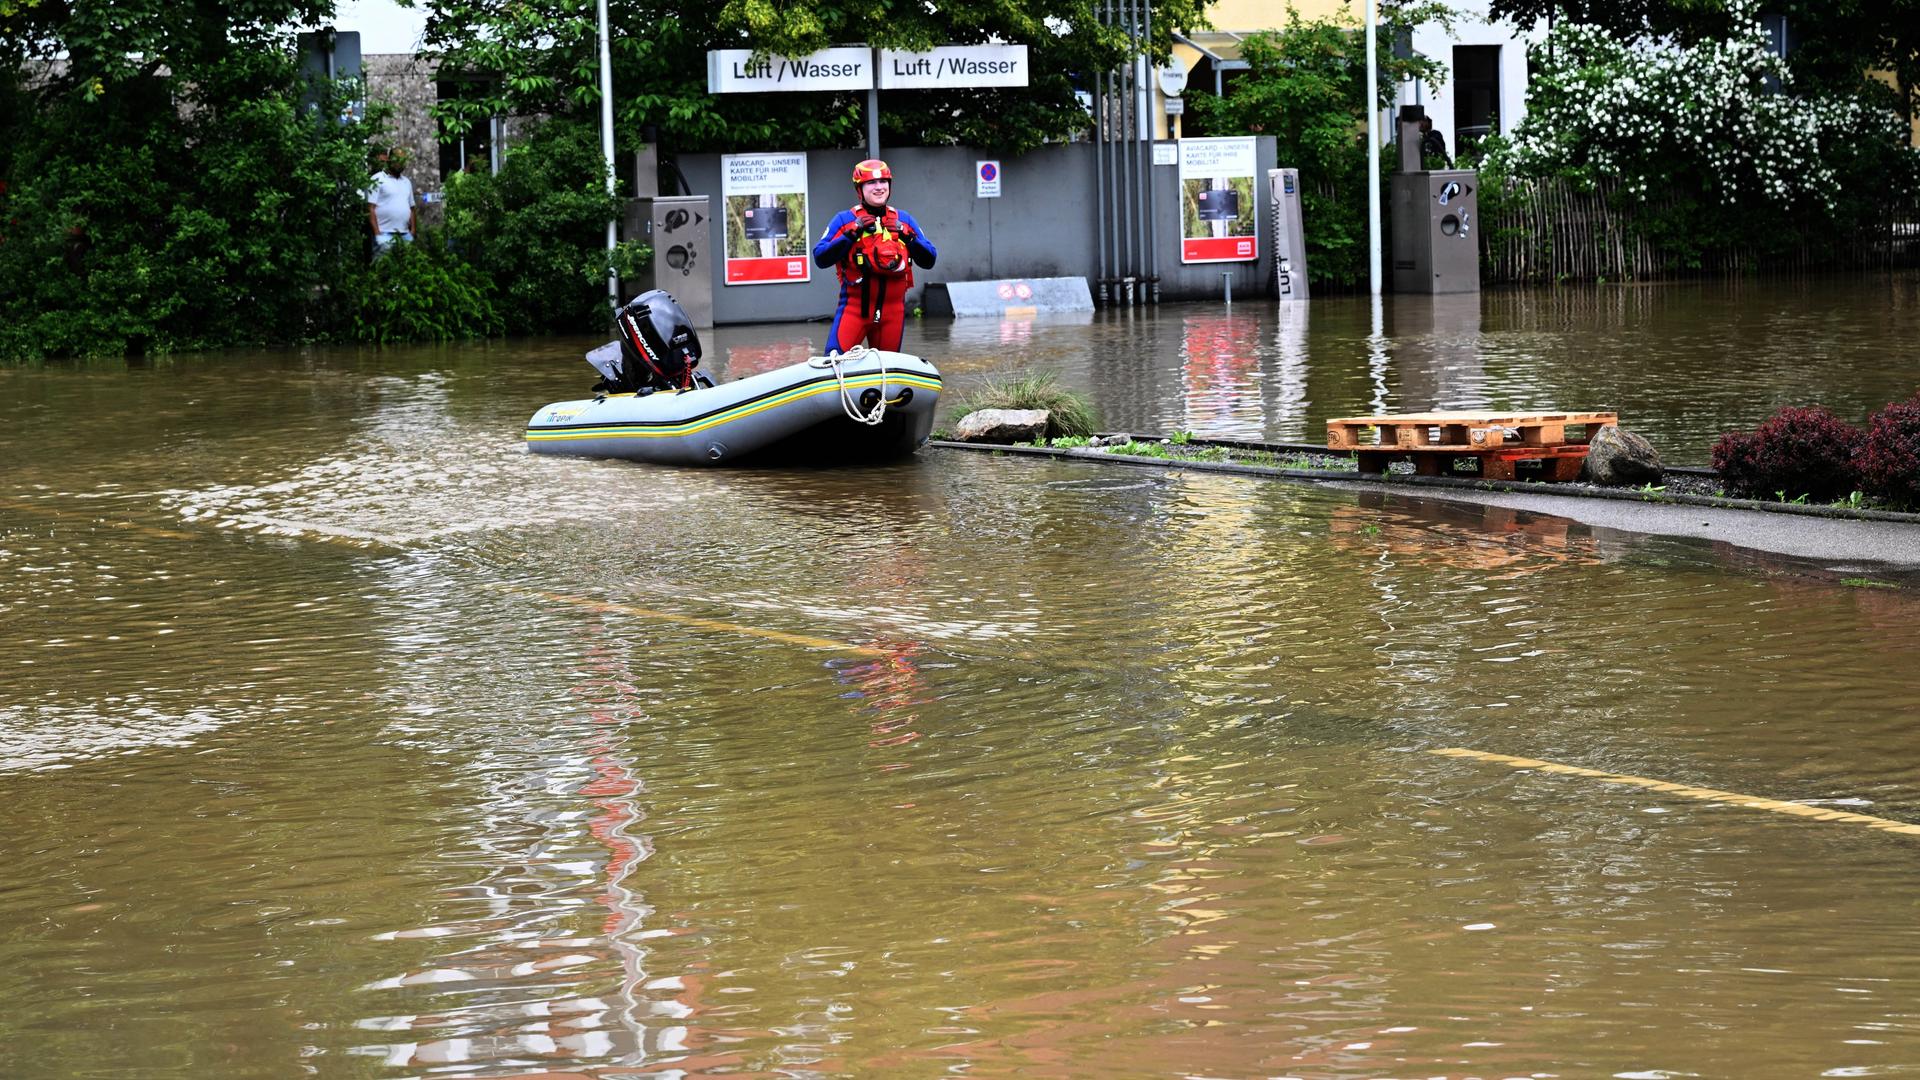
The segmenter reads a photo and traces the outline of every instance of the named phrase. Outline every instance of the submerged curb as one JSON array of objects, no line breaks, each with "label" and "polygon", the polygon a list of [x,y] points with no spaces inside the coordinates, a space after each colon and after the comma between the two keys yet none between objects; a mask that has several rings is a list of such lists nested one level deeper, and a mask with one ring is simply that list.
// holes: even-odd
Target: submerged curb
[{"label": "submerged curb", "polygon": [[[1320,483],[1348,483],[1392,489],[1439,489],[1523,494],[1672,506],[1695,506],[1826,519],[1883,522],[1920,525],[1920,513],[1797,504],[1682,494],[1656,493],[1527,481],[1496,481],[1465,477],[1425,477],[1407,474],[1363,474],[1356,470],[1341,472],[1118,454],[1095,448],[1060,448],[969,443],[933,439],[928,445],[943,449],[1077,460],[1289,479]],[[1192,440],[1188,446],[1254,450],[1282,453],[1332,454],[1324,445],[1242,442],[1226,440]],[[1667,471],[1712,476],[1711,470],[1676,468]],[[1142,442],[1160,442],[1164,437],[1136,436]]]}]

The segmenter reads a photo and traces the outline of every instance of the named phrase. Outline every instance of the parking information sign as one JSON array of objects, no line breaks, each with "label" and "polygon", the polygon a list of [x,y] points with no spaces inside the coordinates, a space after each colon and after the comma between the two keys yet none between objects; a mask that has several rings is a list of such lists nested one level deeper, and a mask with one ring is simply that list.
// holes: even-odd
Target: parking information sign
[{"label": "parking information sign", "polygon": [[996,198],[1001,196],[1001,180],[1000,163],[996,160],[976,161],[976,198]]},{"label": "parking information sign", "polygon": [[1254,138],[1205,138],[1179,140],[1180,160],[1182,262],[1187,263],[1254,261],[1258,258],[1258,215],[1255,194],[1256,151]]},{"label": "parking information sign", "polygon": [[807,212],[807,154],[797,153],[723,155],[722,160],[722,197],[725,219],[725,282],[728,286],[800,282],[810,280],[811,265]]}]

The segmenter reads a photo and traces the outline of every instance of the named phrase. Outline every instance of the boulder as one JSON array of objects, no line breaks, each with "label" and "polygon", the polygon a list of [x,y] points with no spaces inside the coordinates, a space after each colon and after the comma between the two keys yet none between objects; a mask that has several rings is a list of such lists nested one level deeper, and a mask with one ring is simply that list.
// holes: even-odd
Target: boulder
[{"label": "boulder", "polygon": [[970,413],[960,420],[956,429],[956,440],[966,442],[1008,444],[1018,442],[1033,442],[1045,438],[1051,415],[1047,410],[1022,410],[986,409]]},{"label": "boulder", "polygon": [[1658,482],[1663,474],[1663,467],[1657,452],[1646,439],[1613,425],[1605,425],[1593,436],[1583,470],[1583,478],[1593,483],[1605,486],[1631,486]]}]

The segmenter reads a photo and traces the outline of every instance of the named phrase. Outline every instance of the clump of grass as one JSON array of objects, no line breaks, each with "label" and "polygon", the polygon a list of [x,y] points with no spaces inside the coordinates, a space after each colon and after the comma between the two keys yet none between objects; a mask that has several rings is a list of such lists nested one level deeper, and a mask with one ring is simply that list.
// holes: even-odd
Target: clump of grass
[{"label": "clump of grass", "polygon": [[1089,399],[1084,395],[1060,385],[1056,373],[1042,370],[1002,380],[991,380],[972,395],[963,400],[954,415],[955,421],[969,413],[985,409],[1025,410],[1044,409],[1050,414],[1048,437],[1081,438],[1095,434],[1098,427],[1097,415]]}]

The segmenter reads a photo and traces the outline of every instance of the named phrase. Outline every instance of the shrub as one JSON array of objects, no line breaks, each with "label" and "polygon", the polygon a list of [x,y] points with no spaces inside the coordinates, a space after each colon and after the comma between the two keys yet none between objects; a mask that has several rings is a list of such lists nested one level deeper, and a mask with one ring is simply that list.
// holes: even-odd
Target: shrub
[{"label": "shrub", "polygon": [[[172,75],[138,75],[91,94],[65,91],[69,80],[0,74],[0,321],[0,363],[25,358],[159,353],[227,345],[310,340],[330,332],[314,300],[358,262],[368,222],[362,188],[367,178],[365,142],[379,130],[377,106],[367,122],[318,121],[299,107],[303,85],[292,49],[241,46],[256,32],[233,29],[230,20],[284,22],[269,6],[209,5],[180,17],[208,23],[187,34],[168,21],[116,14],[160,37],[228,43],[197,57],[149,54],[140,64],[170,68]],[[316,89],[325,110],[357,93],[345,83]],[[118,37],[104,55],[125,57],[140,51]],[[75,50],[74,67],[103,55],[102,48]],[[89,21],[60,14],[58,23],[69,30]]]},{"label": "shrub", "polygon": [[[493,282],[495,297],[510,334],[569,332],[603,328],[608,322],[606,222],[622,212],[619,201],[605,193],[605,168],[595,126],[565,119],[549,119],[532,130],[525,141],[508,149],[500,174],[472,173],[455,175],[447,182],[447,228],[456,248]],[[613,256],[622,273],[634,274],[652,253],[642,244],[629,244]]]},{"label": "shrub", "polygon": [[1843,497],[1858,487],[1852,460],[1864,434],[1823,407],[1787,407],[1772,415],[1756,432],[1724,434],[1712,449],[1712,461],[1731,494],[1754,498],[1806,499],[1823,502]]},{"label": "shrub", "polygon": [[1855,455],[1854,461],[1863,489],[1873,495],[1902,506],[1920,506],[1920,393],[1907,401],[1887,405],[1871,417],[1864,437]]},{"label": "shrub", "polygon": [[[1615,199],[1652,243],[1699,267],[1710,252],[1747,246],[1761,253],[1843,241],[1857,229],[1884,229],[1885,206],[1920,192],[1920,155],[1909,146],[1909,129],[1883,85],[1856,76],[1827,86],[1802,80],[1771,46],[1756,0],[1729,0],[1695,7],[1718,9],[1728,28],[1697,40],[1644,33],[1635,35],[1574,19],[1556,23],[1544,49],[1535,47],[1526,114],[1510,136],[1489,150],[1495,173],[1522,178],[1565,176],[1586,187],[1603,180],[1617,184]],[[1799,227],[1783,229],[1777,215],[1754,214],[1754,204],[1793,206]],[[1482,219],[1492,218],[1483,196]]]},{"label": "shrub", "polygon": [[491,285],[485,274],[446,249],[438,233],[423,233],[417,243],[397,245],[363,273],[349,278],[341,285],[353,338],[378,344],[425,340],[450,340],[501,335],[503,322],[490,297]]},{"label": "shrub", "polygon": [[1037,372],[1002,381],[990,381],[977,393],[963,400],[956,416],[985,409],[1027,410],[1044,409],[1050,413],[1048,438],[1081,437],[1094,434],[1098,424],[1096,411],[1084,395],[1059,385],[1057,375],[1052,372]]}]

